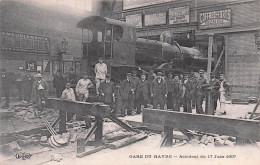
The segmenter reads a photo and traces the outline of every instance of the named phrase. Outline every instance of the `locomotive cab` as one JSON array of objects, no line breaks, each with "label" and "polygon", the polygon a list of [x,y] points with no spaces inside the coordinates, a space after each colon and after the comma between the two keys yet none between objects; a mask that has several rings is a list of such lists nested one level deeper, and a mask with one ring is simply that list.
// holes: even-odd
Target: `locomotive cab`
[{"label": "locomotive cab", "polygon": [[83,53],[82,70],[80,71],[89,73],[90,75],[93,74],[94,65],[98,62],[98,57],[103,57],[103,58],[108,66],[108,70],[112,75],[112,77],[115,77],[111,71],[114,67],[130,66],[134,66],[135,62],[135,43],[136,39],[135,32],[135,26],[128,24],[124,22],[103,17],[97,16],[91,16],[85,18],[79,22],[78,21],[77,27],[82,29],[82,37]]}]

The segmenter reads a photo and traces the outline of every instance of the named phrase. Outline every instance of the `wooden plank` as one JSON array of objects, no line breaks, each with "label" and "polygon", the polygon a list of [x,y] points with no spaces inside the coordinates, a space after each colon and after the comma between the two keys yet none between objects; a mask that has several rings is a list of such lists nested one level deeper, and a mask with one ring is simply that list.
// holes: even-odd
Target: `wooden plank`
[{"label": "wooden plank", "polygon": [[166,141],[164,146],[167,147],[172,147],[173,143],[173,128],[168,126],[164,126],[164,131],[166,134]]},{"label": "wooden plank", "polygon": [[48,98],[46,101],[48,105],[49,108],[55,109],[67,112],[70,112],[82,115],[89,115],[103,117],[101,118],[108,117],[110,114],[110,110],[111,112],[110,106],[102,103],[96,102],[93,103],[76,101],[64,100],[62,100],[58,98]]},{"label": "wooden plank", "polygon": [[100,146],[103,145],[102,142],[103,134],[102,136],[103,128],[103,119],[99,117],[95,117],[95,121],[97,124],[97,128],[95,132],[95,138],[96,146]]},{"label": "wooden plank", "polygon": [[143,124],[148,127],[152,125],[159,127],[162,126],[167,126],[175,128],[187,129],[205,132],[209,133],[213,133],[222,135],[226,135],[238,137],[248,139],[259,141],[260,139],[260,122],[258,121],[242,119],[234,119],[223,117],[209,115],[199,114],[194,114],[186,113],[171,111],[163,110],[149,109],[145,108],[143,112]]}]

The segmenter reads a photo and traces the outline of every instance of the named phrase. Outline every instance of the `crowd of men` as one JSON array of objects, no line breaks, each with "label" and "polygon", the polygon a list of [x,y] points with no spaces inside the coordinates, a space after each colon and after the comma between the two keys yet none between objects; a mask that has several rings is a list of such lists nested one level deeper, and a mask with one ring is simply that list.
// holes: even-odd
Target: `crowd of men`
[{"label": "crowd of men", "polygon": [[[77,77],[71,68],[70,72],[65,79],[62,75],[61,70],[57,70],[57,72],[53,79],[53,85],[56,90],[56,97],[69,100],[76,100],[86,102],[90,96],[89,89],[96,86],[96,93],[100,101],[111,106],[112,111],[116,110],[114,106],[116,98],[119,103],[119,109],[121,116],[132,115],[135,108],[137,114],[140,114],[143,108],[150,106],[155,109],[167,109],[175,111],[180,111],[180,107],[183,106],[183,112],[192,113],[192,109],[196,108],[196,113],[202,114],[206,112],[203,109],[202,104],[207,92],[210,92],[210,108],[214,109],[212,115],[217,114],[221,115],[226,114],[225,108],[226,94],[229,88],[229,85],[225,79],[223,74],[220,75],[220,80],[216,79],[216,75],[212,73],[209,81],[207,81],[204,75],[204,70],[199,70],[199,77],[196,77],[195,72],[191,71],[191,72],[178,75],[170,72],[166,74],[165,71],[159,71],[155,74],[152,68],[149,72],[142,71],[140,75],[137,76],[137,71],[135,70],[126,74],[126,78],[122,81],[119,88],[119,92],[115,93],[115,85],[111,80],[111,75],[108,74],[107,67],[102,58],[100,58],[98,63],[95,66],[95,85],[90,79],[86,73],[83,74],[81,79],[77,81]],[[22,95],[23,99],[28,102],[32,101],[36,103],[37,107],[41,110],[43,107],[43,101],[47,96],[47,91],[48,87],[46,82],[42,79],[42,75],[39,73],[34,77],[30,75],[30,71],[28,69],[22,78],[23,82],[21,86],[23,90]],[[1,71],[1,95],[5,95],[6,99],[5,104],[1,107],[8,108],[10,102],[9,97],[10,86],[8,84],[8,76],[3,68]],[[220,102],[220,111],[216,112],[218,98]]]}]

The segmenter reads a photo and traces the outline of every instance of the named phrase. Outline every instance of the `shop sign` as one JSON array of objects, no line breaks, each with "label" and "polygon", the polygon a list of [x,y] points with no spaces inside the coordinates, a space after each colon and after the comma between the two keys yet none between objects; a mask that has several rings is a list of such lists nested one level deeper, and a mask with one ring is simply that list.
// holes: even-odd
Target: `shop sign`
[{"label": "shop sign", "polygon": [[140,14],[135,14],[133,15],[128,15],[124,18],[126,18],[126,22],[130,24],[134,25],[138,28],[142,28],[142,15]]},{"label": "shop sign", "polygon": [[123,10],[127,10],[128,9],[140,7],[152,5],[164,3],[175,1],[177,0],[123,0]]},{"label": "shop sign", "polygon": [[145,26],[157,25],[166,24],[166,12],[161,13],[149,14],[145,15]]},{"label": "shop sign", "polygon": [[11,32],[7,32],[3,31],[2,33],[1,31],[2,49],[4,51],[8,51],[25,52],[32,53],[49,54],[50,52],[50,39],[49,37],[39,36],[27,34],[17,33]]},{"label": "shop sign", "polygon": [[200,13],[200,29],[220,28],[223,27],[230,27],[231,25],[231,9],[226,9],[224,10],[214,11],[202,13]]},{"label": "shop sign", "polygon": [[188,23],[189,21],[189,6],[185,6],[183,7],[173,8],[169,9],[169,24],[173,24]]}]

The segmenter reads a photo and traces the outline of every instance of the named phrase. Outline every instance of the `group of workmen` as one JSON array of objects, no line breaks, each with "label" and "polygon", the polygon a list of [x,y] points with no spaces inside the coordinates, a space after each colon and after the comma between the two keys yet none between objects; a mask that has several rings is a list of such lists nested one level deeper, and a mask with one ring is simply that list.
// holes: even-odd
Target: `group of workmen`
[{"label": "group of workmen", "polygon": [[156,75],[152,69],[148,73],[142,72],[139,79],[136,75],[136,71],[126,74],[126,79],[122,81],[119,92],[120,94],[122,104],[121,111],[121,115],[125,117],[125,109],[127,109],[127,114],[130,115],[132,114],[132,110],[136,108],[136,112],[139,114],[141,111],[141,107],[147,107],[149,103],[153,109],[166,109],[176,111],[180,111],[180,107],[183,106],[183,112],[192,113],[192,109],[196,107],[196,113],[201,114],[205,113],[202,107],[202,104],[207,92],[211,93],[210,94],[210,106],[213,110],[212,115],[216,114],[217,102],[218,98],[220,101],[220,110],[217,115],[222,115],[226,114],[225,107],[224,109],[226,98],[225,100],[226,94],[225,94],[228,90],[228,84],[224,77],[223,73],[220,76],[220,80],[216,79],[215,73],[210,73],[211,76],[209,82],[206,79],[204,75],[204,70],[199,70],[199,77],[197,78],[194,72],[186,73],[185,72],[183,76],[178,74],[173,75],[170,71],[166,76],[165,72],[158,71]]},{"label": "group of workmen", "polygon": [[[137,70],[133,70],[131,73],[127,73],[125,79],[121,82],[118,93],[115,89],[115,85],[111,80],[111,76],[107,71],[107,67],[102,58],[100,58],[98,63],[95,66],[95,85],[90,79],[86,73],[82,75],[82,78],[77,81],[77,78],[72,68],[66,80],[62,75],[59,69],[53,79],[53,85],[56,90],[56,94],[57,98],[82,101],[86,102],[89,97],[89,88],[94,88],[96,85],[96,93],[100,101],[111,106],[111,108],[115,113],[115,101],[117,98],[117,108],[121,116],[132,115],[135,108],[137,114],[140,114],[143,108],[150,106],[150,108],[157,109],[169,109],[175,111],[180,111],[180,107],[183,106],[183,112],[192,113],[192,109],[196,108],[196,113],[201,114],[205,113],[202,107],[202,104],[207,92],[210,93],[209,101],[210,103],[209,108],[213,109],[212,115],[216,114],[217,102],[218,98],[220,102],[220,111],[217,113],[221,115],[226,114],[225,107],[226,95],[229,85],[225,79],[223,74],[220,75],[220,80],[216,79],[215,73],[211,73],[210,80],[207,81],[204,74],[204,70],[199,70],[199,77],[196,77],[195,72],[192,71],[188,73],[186,71],[183,75],[173,74],[169,71],[167,74],[163,71],[159,71],[155,74],[152,68],[149,72],[143,71],[137,77]],[[31,97],[33,94],[34,101],[39,109],[43,109],[43,101],[47,94],[47,83],[42,79],[42,75],[39,73],[35,76],[36,80],[30,74],[29,69],[23,77],[23,99],[30,103]],[[1,86],[6,97],[6,102],[3,107],[6,108],[9,106],[9,88],[7,78],[8,77],[5,73],[5,70],[1,70]]]}]

